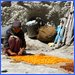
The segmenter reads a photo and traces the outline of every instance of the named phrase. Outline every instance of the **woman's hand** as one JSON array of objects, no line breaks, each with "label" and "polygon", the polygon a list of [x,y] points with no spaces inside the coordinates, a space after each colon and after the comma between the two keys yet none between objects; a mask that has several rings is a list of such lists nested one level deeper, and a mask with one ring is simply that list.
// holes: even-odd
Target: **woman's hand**
[{"label": "woman's hand", "polygon": [[14,52],[10,53],[11,56],[15,56],[18,55]]},{"label": "woman's hand", "polygon": [[18,38],[17,36],[13,35],[12,35],[9,37]]},{"label": "woman's hand", "polygon": [[16,56],[17,55],[14,51],[13,53],[9,48],[7,52],[12,56]]},{"label": "woman's hand", "polygon": [[26,48],[20,48],[20,52],[19,50],[18,55],[22,55],[22,54],[25,49]]}]

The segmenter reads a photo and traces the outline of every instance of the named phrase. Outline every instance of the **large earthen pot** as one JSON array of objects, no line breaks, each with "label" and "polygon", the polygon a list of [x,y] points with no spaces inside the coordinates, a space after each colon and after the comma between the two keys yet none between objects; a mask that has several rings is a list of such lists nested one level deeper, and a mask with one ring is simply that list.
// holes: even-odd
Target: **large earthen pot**
[{"label": "large earthen pot", "polygon": [[54,26],[42,26],[39,30],[37,37],[38,40],[45,42],[50,42],[54,41],[55,36],[56,34],[56,30]]}]

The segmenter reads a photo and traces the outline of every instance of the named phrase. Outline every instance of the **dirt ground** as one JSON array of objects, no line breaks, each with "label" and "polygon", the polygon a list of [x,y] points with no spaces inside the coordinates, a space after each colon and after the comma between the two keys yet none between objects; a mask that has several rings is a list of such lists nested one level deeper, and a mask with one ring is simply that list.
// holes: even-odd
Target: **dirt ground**
[{"label": "dirt ground", "polygon": [[[73,72],[65,70],[65,69],[59,67],[60,65],[61,64],[51,65],[37,65],[27,64],[22,62],[16,63],[11,62],[12,60],[8,58],[10,57],[3,55],[1,55],[1,61],[2,59],[1,64],[1,71],[3,71],[2,74],[73,74]],[[26,42],[27,46],[26,51],[27,53],[38,54],[42,53],[47,55],[51,55],[60,57],[72,59],[74,60],[74,46],[72,45],[67,48],[66,46],[62,47],[58,49],[52,50],[51,47],[48,46],[48,44],[43,43],[37,40],[35,40],[28,38],[27,34],[25,37],[27,44]]]}]

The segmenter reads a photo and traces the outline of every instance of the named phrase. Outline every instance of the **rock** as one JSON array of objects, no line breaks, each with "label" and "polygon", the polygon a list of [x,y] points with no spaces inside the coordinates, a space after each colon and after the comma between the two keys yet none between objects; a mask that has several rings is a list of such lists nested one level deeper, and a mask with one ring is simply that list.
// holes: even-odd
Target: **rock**
[{"label": "rock", "polygon": [[[44,22],[46,22],[49,20],[47,19],[50,15],[52,17],[48,19],[50,20],[49,21],[52,21],[49,19],[52,19],[54,21],[55,25],[58,25],[59,23],[60,15],[64,14],[66,12],[61,13],[63,12],[59,12],[62,10],[59,11],[58,12],[55,7],[56,7],[57,4],[58,10],[60,9],[60,6],[61,8],[62,9],[63,8],[66,2],[62,3],[63,2],[57,3],[53,2],[47,3],[49,2],[40,3],[42,2],[26,2],[21,1],[17,2],[11,2],[11,7],[6,7],[2,8],[2,25],[6,25],[7,21],[9,25],[11,21],[12,23],[14,19],[17,18],[22,22],[22,25],[25,25],[27,21],[28,21],[33,18],[40,17],[42,19],[43,19]],[[60,4],[61,4],[63,6],[61,7]],[[53,14],[51,13],[56,12]],[[67,10],[66,11],[67,13]],[[46,16],[47,15],[49,16]]]},{"label": "rock", "polygon": [[74,63],[66,63],[66,65],[64,66],[62,66],[60,67],[68,71],[74,72]]},{"label": "rock", "polygon": [[3,1],[1,4],[2,7],[6,7],[4,6],[9,7],[11,6],[11,1]]},{"label": "rock", "polygon": [[20,1],[16,3],[19,5],[24,5],[23,1]]},{"label": "rock", "polygon": [[12,26],[10,25],[8,26],[6,26],[2,27],[1,25],[1,30],[2,34],[1,35],[2,37],[0,38],[4,38],[6,35],[6,31]]},{"label": "rock", "polygon": [[3,70],[1,71],[2,73],[9,72],[7,70]]}]

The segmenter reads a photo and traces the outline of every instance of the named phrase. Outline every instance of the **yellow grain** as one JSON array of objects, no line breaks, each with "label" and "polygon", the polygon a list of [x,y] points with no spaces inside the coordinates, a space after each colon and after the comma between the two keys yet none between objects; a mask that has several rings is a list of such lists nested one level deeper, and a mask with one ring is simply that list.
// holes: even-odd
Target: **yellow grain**
[{"label": "yellow grain", "polygon": [[43,55],[29,55],[27,56],[11,56],[10,58],[16,61],[22,61],[26,63],[33,64],[41,65],[42,64],[56,64],[62,62],[68,63],[66,62],[72,63],[73,61],[73,60],[65,58],[61,58],[53,56]]}]

